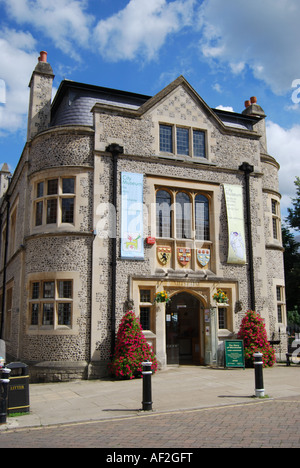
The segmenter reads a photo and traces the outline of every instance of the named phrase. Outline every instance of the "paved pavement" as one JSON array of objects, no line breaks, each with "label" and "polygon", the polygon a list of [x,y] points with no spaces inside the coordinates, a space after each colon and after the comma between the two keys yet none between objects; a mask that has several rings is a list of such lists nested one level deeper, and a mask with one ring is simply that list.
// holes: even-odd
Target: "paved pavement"
[{"label": "paved pavement", "polygon": [[153,411],[142,412],[142,380],[122,381],[102,380],[30,385],[30,414],[19,417],[9,417],[6,424],[0,426],[0,447],[20,446],[33,446],[50,447],[64,446],[69,447],[91,446],[104,447],[147,447],[150,436],[152,447],[186,447],[257,446],[279,446],[300,447],[300,365],[293,365],[286,367],[282,364],[263,371],[265,393],[269,397],[264,399],[253,398],[255,391],[254,369],[217,369],[187,366],[171,367],[164,371],[159,372],[152,377],[152,389]]}]

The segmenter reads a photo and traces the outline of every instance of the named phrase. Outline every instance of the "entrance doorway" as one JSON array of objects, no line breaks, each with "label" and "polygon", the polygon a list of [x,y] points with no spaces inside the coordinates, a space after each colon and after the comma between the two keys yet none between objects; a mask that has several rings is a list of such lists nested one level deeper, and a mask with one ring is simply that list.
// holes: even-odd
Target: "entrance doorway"
[{"label": "entrance doorway", "polygon": [[166,311],[166,342],[167,364],[198,364],[202,363],[201,354],[200,331],[200,312],[203,307],[201,302],[194,296],[186,292],[182,292],[172,297],[171,302],[167,304]]}]

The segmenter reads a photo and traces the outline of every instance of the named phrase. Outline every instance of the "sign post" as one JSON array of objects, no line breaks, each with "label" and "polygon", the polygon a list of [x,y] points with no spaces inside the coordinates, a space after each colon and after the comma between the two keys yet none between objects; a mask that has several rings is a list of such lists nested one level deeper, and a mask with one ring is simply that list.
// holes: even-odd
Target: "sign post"
[{"label": "sign post", "polygon": [[224,367],[227,368],[245,368],[244,349],[243,340],[229,340],[225,341],[225,352]]}]

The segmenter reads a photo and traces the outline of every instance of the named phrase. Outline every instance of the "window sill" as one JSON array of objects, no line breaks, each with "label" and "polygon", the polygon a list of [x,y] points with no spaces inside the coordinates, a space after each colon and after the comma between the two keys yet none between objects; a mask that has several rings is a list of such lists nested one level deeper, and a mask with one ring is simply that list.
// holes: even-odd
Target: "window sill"
[{"label": "window sill", "polygon": [[218,329],[218,337],[221,338],[231,337],[233,334],[233,332],[228,329]]},{"label": "window sill", "polygon": [[204,244],[212,245],[213,243],[212,241],[208,240],[200,239],[186,238],[182,238],[164,237],[156,237],[156,241],[160,241],[167,242],[165,241],[189,242],[196,242]]},{"label": "window sill", "polygon": [[43,326],[39,327],[37,326],[29,326],[27,330],[27,334],[30,335],[46,335],[50,336],[63,335],[75,335],[78,333],[77,332],[69,327],[65,326],[57,326],[59,327],[55,328],[52,326]]},{"label": "window sill", "polygon": [[156,338],[156,334],[155,334],[150,330],[143,330],[143,335],[144,333],[145,338]]},{"label": "window sill", "polygon": [[284,250],[284,248],[283,248],[281,243],[278,241],[274,241],[274,243],[270,243],[266,244],[266,249],[269,250],[278,250],[283,252]]},{"label": "window sill", "polygon": [[158,154],[158,158],[162,159],[166,159],[175,161],[193,163],[199,164],[212,166],[216,166],[216,163],[213,163],[206,158],[204,157],[194,157],[190,156],[178,155],[170,153],[162,153],[162,152]]}]

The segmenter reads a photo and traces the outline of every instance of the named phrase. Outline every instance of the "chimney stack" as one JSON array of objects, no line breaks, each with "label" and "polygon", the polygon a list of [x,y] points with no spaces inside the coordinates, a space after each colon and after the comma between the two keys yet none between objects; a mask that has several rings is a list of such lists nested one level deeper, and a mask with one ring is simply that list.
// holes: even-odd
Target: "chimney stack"
[{"label": "chimney stack", "polygon": [[38,62],[34,70],[29,84],[30,90],[30,95],[28,117],[27,141],[31,140],[35,135],[49,127],[51,116],[52,87],[54,76],[52,68],[48,62],[47,64],[47,52],[41,50]]},{"label": "chimney stack", "polygon": [[252,127],[261,135],[260,142],[261,148],[261,152],[266,154],[268,153],[267,149],[266,132],[265,120],[266,116],[264,111],[261,106],[257,104],[257,97],[253,96],[247,101],[245,101],[245,108],[241,114],[258,117],[261,119]]},{"label": "chimney stack", "polygon": [[45,62],[46,64],[47,60],[47,52],[45,51],[41,51],[40,54],[40,56],[38,60],[41,62]]},{"label": "chimney stack", "polygon": [[2,166],[2,167],[0,170],[0,203],[2,202],[4,194],[5,194],[9,186],[9,182],[12,175],[6,162]]}]

